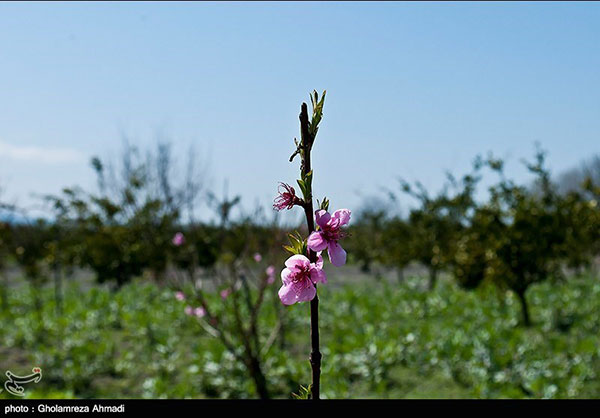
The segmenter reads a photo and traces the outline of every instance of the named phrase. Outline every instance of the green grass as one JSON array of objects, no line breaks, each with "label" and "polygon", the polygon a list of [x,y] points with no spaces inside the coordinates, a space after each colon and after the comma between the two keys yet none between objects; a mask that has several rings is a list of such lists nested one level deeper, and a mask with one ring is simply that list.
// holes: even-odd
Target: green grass
[{"label": "green grass", "polygon": [[[434,292],[423,292],[414,277],[402,286],[373,281],[320,287],[321,311],[321,336],[323,357],[322,394],[328,398],[443,398],[600,397],[600,281],[590,278],[573,279],[567,284],[534,286],[528,293],[534,325],[527,329],[519,325],[519,305],[512,296],[502,297],[493,289],[468,292],[459,289],[449,281],[441,281]],[[1,314],[0,342],[0,372],[10,370],[18,374],[27,374],[35,364],[41,366],[44,374],[41,383],[27,385],[27,397],[154,398],[255,397],[254,388],[243,367],[224,351],[219,341],[206,334],[196,319],[183,314],[184,303],[174,300],[173,291],[137,281],[114,293],[98,287],[83,291],[71,284],[65,292],[64,315],[56,316],[52,289],[41,291],[44,302],[42,312],[35,312],[28,287],[22,286],[10,292],[10,312]],[[310,381],[308,303],[286,308],[286,347],[282,349],[275,343],[264,360],[265,373],[274,396],[286,398]],[[269,334],[276,321],[275,301],[277,286],[272,286],[263,313],[264,335]],[[212,302],[221,303],[216,294]]]}]

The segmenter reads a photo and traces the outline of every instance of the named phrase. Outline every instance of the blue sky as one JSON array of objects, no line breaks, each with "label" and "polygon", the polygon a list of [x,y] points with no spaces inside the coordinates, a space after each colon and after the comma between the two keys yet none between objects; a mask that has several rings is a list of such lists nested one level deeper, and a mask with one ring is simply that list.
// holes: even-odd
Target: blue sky
[{"label": "blue sky", "polygon": [[158,136],[170,137],[182,154],[191,142],[210,163],[210,180],[218,192],[227,178],[230,192],[241,194],[248,209],[257,202],[270,206],[278,181],[295,182],[298,166],[287,162],[297,135],[299,106],[312,89],[328,89],[324,119],[314,150],[315,194],[329,196],[333,207],[358,208],[365,197],[377,194],[382,187],[396,188],[398,176],[420,181],[434,190],[442,185],[445,170],[463,174],[475,154],[490,151],[509,159],[508,172],[523,181],[527,175],[518,160],[532,155],[535,140],[548,150],[550,167],[557,173],[598,151],[600,120],[600,3],[293,3],[0,3],[0,181],[6,196],[23,204],[35,202],[30,193],[55,192],[68,185],[94,185],[94,177],[88,161],[93,154],[105,157],[118,154],[123,133],[140,145],[153,144]]}]

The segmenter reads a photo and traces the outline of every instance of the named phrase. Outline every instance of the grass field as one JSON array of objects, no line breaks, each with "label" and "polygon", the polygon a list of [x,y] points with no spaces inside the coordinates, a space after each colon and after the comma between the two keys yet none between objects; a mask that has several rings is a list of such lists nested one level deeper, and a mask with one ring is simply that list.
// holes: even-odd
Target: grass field
[{"label": "grass field", "polygon": [[[566,283],[533,286],[528,293],[534,325],[528,329],[519,325],[519,305],[512,296],[505,297],[493,289],[465,292],[448,280],[441,280],[435,291],[427,292],[421,288],[422,279],[411,277],[402,284],[392,281],[368,279],[344,281],[340,274],[330,286],[321,286],[321,342],[323,355],[322,394],[328,398],[397,398],[600,397],[600,281],[590,277],[575,278]],[[33,366],[42,366],[43,381],[26,386],[26,397],[127,398],[156,398],[255,397],[254,388],[243,367],[223,349],[219,341],[205,333],[197,318],[183,314],[185,303],[175,300],[173,290],[137,280],[116,292],[100,287],[79,286],[72,282],[65,287],[63,315],[56,315],[53,290],[50,286],[42,292],[42,308],[38,311],[34,307],[29,286],[21,285],[10,290],[10,310],[2,313],[0,335],[0,371],[10,370],[17,374],[28,374]],[[277,284],[271,286],[262,314],[264,338],[270,334],[280,312],[285,312],[285,339],[272,345],[264,357],[264,369],[272,396],[285,398],[310,382],[308,304],[281,310],[277,305]]]}]

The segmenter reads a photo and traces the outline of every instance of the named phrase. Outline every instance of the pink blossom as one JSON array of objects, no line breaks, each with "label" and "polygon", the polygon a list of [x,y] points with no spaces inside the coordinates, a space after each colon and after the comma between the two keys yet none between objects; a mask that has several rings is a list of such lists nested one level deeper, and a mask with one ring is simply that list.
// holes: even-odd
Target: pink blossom
[{"label": "pink blossom", "polygon": [[196,317],[200,318],[205,316],[205,309],[201,307],[198,307],[194,309],[193,313]]},{"label": "pink blossom", "polygon": [[327,283],[325,272],[322,270],[323,264],[323,258],[319,255],[316,263],[310,263],[309,259],[303,255],[293,255],[285,262],[286,268],[282,269],[281,276],[283,284],[278,293],[281,300],[284,305],[291,305],[297,302],[311,301],[315,296],[316,292],[315,283]]},{"label": "pink blossom", "polygon": [[190,316],[193,315],[194,310],[193,309],[191,306],[186,306],[184,310],[185,314]]},{"label": "pink blossom", "polygon": [[253,255],[254,260],[258,263],[262,260],[262,255],[258,252]]},{"label": "pink blossom", "polygon": [[184,244],[185,242],[185,238],[182,232],[177,232],[174,236],[172,240],[173,245],[178,246],[180,246]]},{"label": "pink blossom", "polygon": [[334,212],[333,216],[324,210],[317,210],[315,213],[316,222],[320,229],[311,233],[307,241],[307,247],[316,252],[325,250],[327,248],[330,261],[333,265],[338,266],[344,265],[346,261],[346,253],[338,242],[338,240],[344,237],[345,233],[340,228],[349,223],[351,211],[347,209],[341,209]]},{"label": "pink blossom", "polygon": [[183,292],[179,291],[178,290],[175,294],[175,298],[179,301],[181,301],[185,300],[185,296]]},{"label": "pink blossom", "polygon": [[223,300],[227,298],[231,293],[232,292],[231,288],[229,288],[222,290],[220,293],[220,295]]},{"label": "pink blossom", "polygon": [[265,271],[267,275],[267,283],[270,284],[274,283],[275,281],[275,267],[271,265],[269,265],[266,269]]},{"label": "pink blossom", "polygon": [[278,211],[285,209],[292,209],[294,205],[298,205],[302,203],[301,199],[296,196],[295,191],[293,187],[285,183],[280,183],[278,187],[278,196],[274,200],[273,208]]}]

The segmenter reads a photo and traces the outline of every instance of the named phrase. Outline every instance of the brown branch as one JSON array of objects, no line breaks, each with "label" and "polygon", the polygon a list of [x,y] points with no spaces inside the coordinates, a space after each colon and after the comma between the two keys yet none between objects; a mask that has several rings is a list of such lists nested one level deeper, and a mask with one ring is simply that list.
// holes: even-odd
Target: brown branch
[{"label": "brown branch", "polygon": [[[194,295],[204,310],[206,319],[200,319],[201,326],[212,336],[216,336],[230,353],[239,361],[244,361],[244,358],[239,355],[225,334],[221,329],[214,325],[215,322],[223,325],[219,317],[212,314],[202,291],[196,287],[195,282],[192,287]],[[193,282],[193,268],[189,272],[191,281]]]}]

